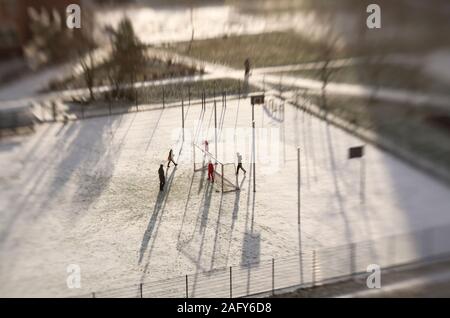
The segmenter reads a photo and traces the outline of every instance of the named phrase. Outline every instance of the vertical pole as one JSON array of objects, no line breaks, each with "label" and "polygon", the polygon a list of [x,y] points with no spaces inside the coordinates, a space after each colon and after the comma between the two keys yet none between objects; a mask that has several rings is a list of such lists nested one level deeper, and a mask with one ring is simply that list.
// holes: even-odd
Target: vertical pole
[{"label": "vertical pole", "polygon": [[230,298],[232,298],[232,268],[230,265],[230,273],[229,271],[230,275],[229,277],[230,281],[229,285],[230,289]]},{"label": "vertical pole", "polygon": [[223,193],[224,190],[224,166],[225,165],[221,164],[221,172],[222,176],[221,187]]},{"label": "vertical pole", "polygon": [[165,108],[165,90],[164,86],[162,87],[163,93],[163,108]]},{"label": "vertical pole", "polygon": [[203,102],[203,111],[205,111],[206,107],[206,95],[204,89],[202,94],[203,98],[202,96]]},{"label": "vertical pole", "polygon": [[140,283],[140,298],[143,298],[143,283]]},{"label": "vertical pole", "polygon": [[92,298],[96,298],[95,292],[92,292]]},{"label": "vertical pole", "polygon": [[255,119],[254,118],[254,105],[252,102],[252,121],[253,123]]},{"label": "vertical pole", "polygon": [[238,98],[240,101],[241,91],[241,82],[239,79],[238,83],[239,87],[238,85]]},{"label": "vertical pole", "polygon": [[316,252],[314,249],[312,252],[312,280],[313,286],[315,286],[316,280]]},{"label": "vertical pole", "polygon": [[214,99],[214,113],[215,129],[215,157],[218,158],[217,155],[217,141],[218,143],[217,138],[217,118],[216,107],[217,109],[216,105],[216,101]]},{"label": "vertical pole", "polygon": [[185,278],[186,292],[186,298],[189,298],[188,291],[188,276],[187,274]]},{"label": "vertical pole", "polygon": [[252,124],[253,136],[253,192],[256,192],[256,160],[255,137],[255,123],[253,120]]},{"label": "vertical pole", "polygon": [[275,278],[274,274],[275,270],[275,261],[273,257],[272,260],[272,295],[276,294],[275,293]]},{"label": "vertical pole", "polygon": [[350,275],[353,276],[356,274],[356,264],[355,253],[356,245],[355,243],[351,243],[350,246]]},{"label": "vertical pole", "polygon": [[363,204],[365,200],[365,160],[363,156],[360,160],[360,203]]},{"label": "vertical pole", "polygon": [[193,152],[192,151],[193,155],[193,163],[194,173],[196,169],[195,160],[195,146],[193,141],[192,145],[193,149],[192,148]]},{"label": "vertical pole", "polygon": [[182,106],[181,104],[182,108],[181,106],[182,112],[182,130],[183,142],[185,137],[184,128],[185,124],[184,123],[184,99],[182,95]]},{"label": "vertical pole", "polygon": [[56,122],[57,113],[56,108],[56,102],[54,101],[51,102],[52,108],[53,118],[53,122]]},{"label": "vertical pole", "polygon": [[253,192],[256,192],[256,154],[255,133],[255,126],[254,109],[254,105],[252,102],[252,130],[253,156]]},{"label": "vertical pole", "polygon": [[138,91],[136,86],[135,88],[135,100],[137,111],[138,109]]},{"label": "vertical pole", "polygon": [[300,148],[298,148],[297,150],[297,154],[298,168],[297,166],[298,174],[298,224],[300,224],[301,216],[300,212],[301,202],[301,171],[300,152]]},{"label": "vertical pole", "polygon": [[191,95],[190,86],[188,86],[188,105],[191,106]]}]

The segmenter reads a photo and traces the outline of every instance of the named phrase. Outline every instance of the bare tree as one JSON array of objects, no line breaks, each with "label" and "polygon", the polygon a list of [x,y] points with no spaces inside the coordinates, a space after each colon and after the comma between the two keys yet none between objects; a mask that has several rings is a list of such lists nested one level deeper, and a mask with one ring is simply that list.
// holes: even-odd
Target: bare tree
[{"label": "bare tree", "polygon": [[[87,89],[88,87],[90,100],[91,101],[95,100],[95,98],[93,90],[95,83],[95,63],[93,53],[93,48],[89,48],[86,56],[80,58],[80,65],[82,69],[82,73]],[[81,55],[81,52],[78,54]]]},{"label": "bare tree", "polygon": [[319,77],[322,83],[321,87],[320,98],[320,107],[323,112],[325,120],[330,109],[329,108],[326,90],[331,78],[337,70],[336,68],[330,66],[331,62],[336,58],[337,46],[337,38],[329,31],[321,44],[319,48],[318,62],[320,62],[321,66],[318,71],[319,71]]},{"label": "bare tree", "polygon": [[194,39],[195,30],[194,27],[194,8],[192,2],[190,2],[190,20],[192,32],[191,33],[191,37],[187,51],[189,53],[191,50]]}]

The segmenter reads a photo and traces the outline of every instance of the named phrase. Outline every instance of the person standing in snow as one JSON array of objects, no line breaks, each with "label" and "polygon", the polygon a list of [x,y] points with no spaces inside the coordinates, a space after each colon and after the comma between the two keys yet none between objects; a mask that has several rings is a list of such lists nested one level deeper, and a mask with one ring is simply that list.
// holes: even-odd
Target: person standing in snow
[{"label": "person standing in snow", "polygon": [[211,161],[209,161],[208,168],[208,181],[214,182],[214,166]]},{"label": "person standing in snow", "polygon": [[209,144],[207,140],[204,141],[205,152],[209,152]]},{"label": "person standing in snow", "polygon": [[250,74],[250,69],[251,67],[249,58],[247,58],[244,63],[245,71],[245,77],[248,77]]},{"label": "person standing in snow", "polygon": [[170,149],[168,157],[168,163],[167,167],[169,168],[170,166],[171,161],[176,167],[177,165],[178,164],[174,162],[173,157],[173,151],[174,150]]},{"label": "person standing in snow", "polygon": [[243,168],[242,163],[242,156],[238,151],[237,155],[238,165],[236,171],[236,175],[238,176],[240,168],[242,171],[243,169],[244,174],[246,174],[246,170]]},{"label": "person standing in snow", "polygon": [[164,189],[165,181],[165,177],[164,173],[163,164],[161,164],[159,169],[158,170],[159,177],[160,183],[160,191],[163,191]]}]

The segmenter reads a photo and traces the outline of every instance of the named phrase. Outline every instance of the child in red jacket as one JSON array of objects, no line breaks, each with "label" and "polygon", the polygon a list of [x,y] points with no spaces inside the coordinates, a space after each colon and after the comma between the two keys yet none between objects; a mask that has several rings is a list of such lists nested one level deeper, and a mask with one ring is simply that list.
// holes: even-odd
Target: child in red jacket
[{"label": "child in red jacket", "polygon": [[214,182],[214,166],[211,161],[209,161],[208,166],[208,180],[211,180],[211,182]]}]

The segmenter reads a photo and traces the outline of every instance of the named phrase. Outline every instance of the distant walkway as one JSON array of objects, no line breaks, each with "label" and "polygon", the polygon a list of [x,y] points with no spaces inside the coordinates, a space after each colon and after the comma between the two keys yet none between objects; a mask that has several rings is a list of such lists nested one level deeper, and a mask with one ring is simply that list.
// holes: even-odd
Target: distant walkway
[{"label": "distant walkway", "polygon": [[[329,82],[326,87],[326,94],[371,98],[384,101],[413,105],[419,105],[432,106],[446,110],[450,109],[450,96],[435,94],[416,93],[411,91],[356,84]],[[304,64],[254,69],[248,83],[262,90],[280,87],[287,90],[294,90],[298,89],[307,90],[311,94],[317,94],[323,87],[323,81],[295,76],[283,76],[280,84],[280,76],[266,73],[290,70],[311,69],[323,66],[324,61]],[[169,52],[153,49],[152,53],[164,57],[169,57],[175,62],[193,65],[201,65],[207,74],[153,81],[138,82],[131,86],[136,88],[203,81],[228,78],[238,80],[243,80],[244,71],[218,64],[211,63]],[[39,95],[11,101],[0,102],[0,107],[14,107],[28,103],[62,99],[84,96],[89,94],[88,89],[75,89]],[[363,62],[363,58],[350,58],[346,59],[334,60],[330,62],[332,67],[341,67]],[[112,86],[101,86],[94,88],[94,93],[106,92],[111,90]],[[392,55],[389,59],[398,60],[398,55]],[[122,87],[131,87],[129,84]]]}]

